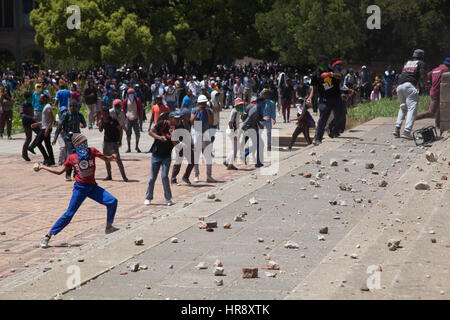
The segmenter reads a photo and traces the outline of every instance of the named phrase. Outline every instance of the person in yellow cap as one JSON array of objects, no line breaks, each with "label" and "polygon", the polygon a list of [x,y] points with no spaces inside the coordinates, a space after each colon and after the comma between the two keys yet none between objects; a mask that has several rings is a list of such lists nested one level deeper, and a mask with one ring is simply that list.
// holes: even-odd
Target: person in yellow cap
[{"label": "person in yellow cap", "polygon": [[42,83],[37,83],[35,86],[35,90],[33,93],[32,100],[32,104],[34,108],[34,114],[35,120],[39,122],[42,121],[42,111],[44,107],[44,105],[40,102],[40,98],[43,88],[43,87]]},{"label": "person in yellow cap", "polygon": [[87,197],[107,207],[107,220],[105,232],[107,234],[119,230],[112,226],[118,203],[117,199],[104,189],[98,186],[95,180],[95,171],[96,169],[95,158],[99,158],[107,162],[116,161],[117,155],[106,156],[96,149],[92,147],[88,148],[87,139],[82,133],[72,133],[71,140],[76,152],[70,155],[62,166],[58,168],[48,167],[40,163],[34,170],[38,172],[42,169],[54,174],[61,175],[72,167],[75,171],[75,181],[72,197],[67,210],[57,221],[48,233],[41,239],[40,246],[47,249],[50,238],[64,229],[70,222],[80,206]]}]

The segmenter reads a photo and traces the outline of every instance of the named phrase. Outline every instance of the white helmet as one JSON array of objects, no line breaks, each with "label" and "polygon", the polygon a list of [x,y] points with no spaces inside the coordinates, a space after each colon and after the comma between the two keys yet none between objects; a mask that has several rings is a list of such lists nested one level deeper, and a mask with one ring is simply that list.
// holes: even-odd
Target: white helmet
[{"label": "white helmet", "polygon": [[208,102],[208,100],[206,96],[204,95],[200,95],[198,98],[197,102],[200,103]]}]

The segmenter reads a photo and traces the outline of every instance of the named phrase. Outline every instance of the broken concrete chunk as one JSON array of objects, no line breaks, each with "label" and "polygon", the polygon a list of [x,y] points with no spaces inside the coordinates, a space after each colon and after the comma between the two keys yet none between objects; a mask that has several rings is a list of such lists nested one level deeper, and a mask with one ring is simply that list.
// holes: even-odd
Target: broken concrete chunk
[{"label": "broken concrete chunk", "polygon": [[290,240],[284,244],[284,247],[290,249],[298,249],[299,247],[300,246],[296,243]]},{"label": "broken concrete chunk", "polygon": [[390,251],[394,251],[401,246],[400,245],[401,240],[399,239],[391,239],[389,240],[388,241],[387,245]]},{"label": "broken concrete chunk", "polygon": [[127,269],[132,272],[137,272],[139,269],[139,265],[140,267],[139,263],[135,263],[137,262],[133,263],[132,263],[127,266]]},{"label": "broken concrete chunk", "polygon": [[144,241],[145,240],[141,237],[136,237],[134,241],[135,245],[143,245]]},{"label": "broken concrete chunk", "polygon": [[387,181],[383,180],[381,180],[378,185],[380,187],[387,187],[388,184]]},{"label": "broken concrete chunk", "polygon": [[337,160],[333,159],[331,159],[330,162],[330,166],[338,166],[338,164]]},{"label": "broken concrete chunk", "polygon": [[172,242],[170,243],[178,243],[178,238],[174,237],[173,238],[172,237],[170,241]]},{"label": "broken concrete chunk", "polygon": [[430,187],[428,183],[424,181],[421,181],[415,184],[415,189],[418,190],[430,190]]},{"label": "broken concrete chunk", "polygon": [[195,269],[196,268],[199,270],[203,269],[207,269],[208,268],[206,262],[200,262],[196,265]]},{"label": "broken concrete chunk", "polygon": [[258,201],[254,198],[256,197],[253,197],[249,199],[250,204],[253,205],[258,203]]},{"label": "broken concrete chunk", "polygon": [[224,269],[225,268],[216,266],[213,271],[214,275],[219,276],[219,275],[223,275],[224,273]]},{"label": "broken concrete chunk", "polygon": [[209,193],[207,196],[207,199],[215,199],[216,197],[217,196],[213,193]]},{"label": "broken concrete chunk", "polygon": [[319,233],[322,234],[328,234],[328,227],[322,227],[321,229],[320,227]]},{"label": "broken concrete chunk", "polygon": [[252,278],[258,278],[258,268],[247,267],[242,269],[242,278],[247,278],[245,279]]},{"label": "broken concrete chunk", "polygon": [[228,222],[224,224],[223,227],[225,229],[230,229],[231,227],[231,223]]},{"label": "broken concrete chunk", "polygon": [[437,162],[437,158],[435,154],[433,152],[427,151],[425,154],[426,159],[430,162]]}]

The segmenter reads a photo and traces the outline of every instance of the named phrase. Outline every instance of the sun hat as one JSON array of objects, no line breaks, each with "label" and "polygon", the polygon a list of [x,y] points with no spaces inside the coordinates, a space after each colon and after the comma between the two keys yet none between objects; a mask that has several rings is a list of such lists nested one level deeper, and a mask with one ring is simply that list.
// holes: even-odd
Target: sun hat
[{"label": "sun hat", "polygon": [[208,101],[207,97],[204,95],[200,95],[198,98],[197,102],[200,103],[204,103]]}]

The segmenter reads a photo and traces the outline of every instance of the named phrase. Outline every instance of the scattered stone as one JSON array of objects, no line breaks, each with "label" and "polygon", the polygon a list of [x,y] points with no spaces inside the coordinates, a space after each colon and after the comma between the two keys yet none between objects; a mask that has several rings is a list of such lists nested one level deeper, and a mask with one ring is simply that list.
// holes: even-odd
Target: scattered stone
[{"label": "scattered stone", "polygon": [[338,164],[337,160],[333,159],[331,159],[330,162],[330,166],[338,166]]},{"label": "scattered stone", "polygon": [[244,219],[243,219],[241,215],[237,215],[234,219],[235,222],[242,222],[246,220]]},{"label": "scattered stone", "polygon": [[140,266],[139,263],[132,263],[128,265],[127,268],[128,270],[132,272],[136,272],[138,271]]},{"label": "scattered stone", "polygon": [[302,176],[305,178],[311,178],[312,174],[310,173],[302,173]]},{"label": "scattered stone", "polygon": [[203,221],[199,221],[198,224],[198,228],[201,229],[206,229],[207,227],[206,223]]},{"label": "scattered stone", "polygon": [[[213,201],[217,202],[221,202],[222,200],[219,198],[217,198]],[[250,185],[251,185],[251,184],[250,183]]]},{"label": "scattered stone", "polygon": [[374,154],[376,152],[375,149],[371,149],[369,152],[369,153]]},{"label": "scattered stone", "polygon": [[76,260],[81,263],[82,262],[84,262],[84,259],[83,258],[80,258]]},{"label": "scattered stone", "polygon": [[215,285],[218,286],[223,286],[223,279],[217,280],[216,278],[215,281]]},{"label": "scattered stone", "polygon": [[264,241],[264,239],[260,238],[259,238],[256,240],[260,243],[263,243]]},{"label": "scattered stone", "polygon": [[318,240],[321,241],[325,241],[325,237],[322,235],[318,235]]},{"label": "scattered stone", "polygon": [[167,268],[172,269],[174,268],[174,265],[168,265],[170,266]]},{"label": "scattered stone", "polygon": [[224,274],[224,269],[225,268],[221,267],[216,266],[213,271],[213,272],[215,276],[219,276]]},{"label": "scattered stone", "polygon": [[278,263],[274,261],[271,260],[266,263],[268,264],[263,265],[261,268],[265,270],[279,270],[280,268]]},{"label": "scattered stone", "polygon": [[184,202],[183,207],[184,208],[189,206],[193,203],[191,202]]},{"label": "scattered stone", "polygon": [[223,262],[222,264],[221,260],[217,259],[216,260],[214,264],[214,266],[219,267],[223,267]]},{"label": "scattered stone", "polygon": [[359,249],[360,248],[360,244],[357,244],[356,247],[357,248]]},{"label": "scattered stone", "polygon": [[427,233],[431,234],[435,234],[435,231],[433,230],[431,230]]},{"label": "scattered stone", "polygon": [[430,162],[437,162],[437,158],[435,154],[433,152],[427,151],[425,154],[426,159]]},{"label": "scattered stone", "polygon": [[437,242],[436,238],[432,238],[430,239],[432,243],[436,243]]},{"label": "scattered stone", "polygon": [[401,246],[400,245],[401,240],[399,239],[391,239],[389,240],[388,241],[387,245],[390,251],[394,251]]},{"label": "scattered stone", "polygon": [[383,180],[381,180],[378,184],[379,187],[387,187],[388,184],[387,181]]},{"label": "scattered stone", "polygon": [[253,205],[258,203],[258,201],[253,197],[250,199],[249,200],[250,204]]},{"label": "scattered stone", "polygon": [[316,152],[310,152],[309,155],[311,156],[315,156],[316,154]]},{"label": "scattered stone", "polygon": [[242,278],[247,278],[245,279],[252,278],[258,278],[258,268],[247,267],[242,269]]},{"label": "scattered stone", "polygon": [[127,275],[129,273],[125,272],[120,272],[120,275]]},{"label": "scattered stone", "polygon": [[206,228],[206,231],[209,232],[214,232],[214,229],[212,228]]},{"label": "scattered stone", "polygon": [[351,256],[352,259],[357,259],[358,257],[359,256],[355,253],[351,254]]},{"label": "scattered stone", "polygon": [[275,278],[277,274],[272,272],[265,272],[266,277],[268,277]]},{"label": "scattered stone", "polygon": [[143,245],[144,243],[144,239],[141,237],[136,237],[134,241],[135,245]]},{"label": "scattered stone", "polygon": [[213,193],[211,193],[207,195],[207,199],[215,199],[216,197],[217,196]]},{"label": "scattered stone", "polygon": [[228,222],[224,224],[223,227],[225,229],[230,229],[231,227],[231,223]]},{"label": "scattered stone", "polygon": [[207,228],[217,228],[217,221],[208,221],[210,222],[206,222]]},{"label": "scattered stone", "polygon": [[320,227],[319,233],[322,234],[328,234],[328,227],[322,227],[321,229]]},{"label": "scattered stone", "polygon": [[208,268],[206,262],[199,262],[196,267],[198,270],[205,269],[207,269]]},{"label": "scattered stone", "polygon": [[441,180],[448,180],[448,177],[444,175],[441,177]]},{"label": "scattered stone", "polygon": [[415,189],[418,190],[430,190],[430,187],[428,183],[424,181],[421,181],[415,184]]},{"label": "scattered stone", "polygon": [[170,242],[173,243],[178,243],[178,238],[174,237],[172,238],[171,238]]},{"label": "scattered stone", "polygon": [[339,203],[340,206],[347,206],[347,202],[344,200],[340,200]]},{"label": "scattered stone", "polygon": [[26,268],[30,267],[29,266],[26,262],[23,266]]},{"label": "scattered stone", "polygon": [[316,193],[313,197],[314,199],[318,199],[319,198],[317,194]]},{"label": "scattered stone", "polygon": [[445,293],[445,291],[441,290],[440,293],[442,295],[446,294]]},{"label": "scattered stone", "polygon": [[306,255],[305,254],[301,254],[300,257],[302,258],[306,258]]},{"label": "scattered stone", "polygon": [[145,289],[150,290],[151,288],[151,286],[150,285],[146,285],[145,288]]},{"label": "scattered stone", "polygon": [[149,267],[145,265],[141,265],[140,267],[139,265],[139,270],[147,270],[148,268]]},{"label": "scattered stone", "polygon": [[299,245],[298,244],[294,242],[289,240],[289,241],[284,244],[284,247],[288,249],[298,249],[299,247]]},{"label": "scattered stone", "polygon": [[6,232],[4,231],[0,231],[0,235],[6,235]]},{"label": "scattered stone", "polygon": [[318,165],[321,165],[321,160],[315,160],[314,163]]},{"label": "scattered stone", "polygon": [[339,203],[335,200],[329,200],[329,204],[333,206],[337,205]]}]

